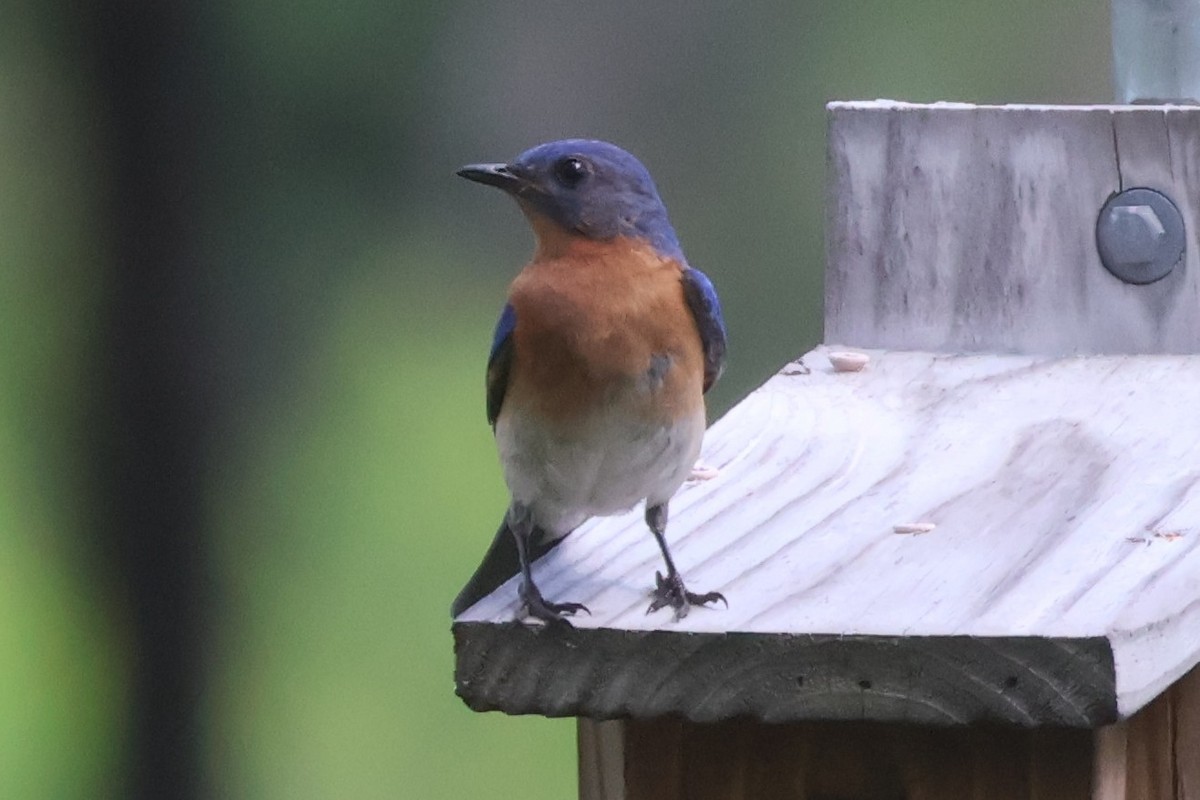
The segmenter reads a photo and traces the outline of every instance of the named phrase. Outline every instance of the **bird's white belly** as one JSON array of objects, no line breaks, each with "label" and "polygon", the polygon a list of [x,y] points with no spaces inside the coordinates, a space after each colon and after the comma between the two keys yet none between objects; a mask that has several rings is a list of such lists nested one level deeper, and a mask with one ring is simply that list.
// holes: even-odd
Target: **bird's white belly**
[{"label": "bird's white belly", "polygon": [[639,421],[618,401],[581,424],[556,431],[521,410],[502,414],[494,430],[506,479],[514,500],[531,508],[534,521],[552,537],[563,536],[589,517],[609,515],[626,511],[644,499],[653,504],[667,501],[687,478],[699,452],[705,427],[703,408],[666,425]]}]

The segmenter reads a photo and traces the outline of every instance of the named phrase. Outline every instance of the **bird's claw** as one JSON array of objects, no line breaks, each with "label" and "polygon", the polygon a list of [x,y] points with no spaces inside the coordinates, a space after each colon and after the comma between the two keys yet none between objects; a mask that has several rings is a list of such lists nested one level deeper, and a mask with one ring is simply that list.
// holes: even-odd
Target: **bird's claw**
[{"label": "bird's claw", "polygon": [[672,607],[677,621],[686,616],[691,606],[705,606],[720,600],[728,609],[728,602],[722,594],[714,591],[703,594],[697,594],[687,590],[680,575],[676,573],[663,576],[661,572],[656,572],[656,588],[651,593],[653,599],[646,613],[651,613],[668,606]]},{"label": "bird's claw", "polygon": [[535,619],[547,624],[560,624],[571,627],[571,623],[566,619],[566,615],[573,615],[581,611],[591,615],[590,611],[584,604],[572,602],[553,603],[545,600],[536,588],[522,590],[521,597],[524,606],[525,616]]}]

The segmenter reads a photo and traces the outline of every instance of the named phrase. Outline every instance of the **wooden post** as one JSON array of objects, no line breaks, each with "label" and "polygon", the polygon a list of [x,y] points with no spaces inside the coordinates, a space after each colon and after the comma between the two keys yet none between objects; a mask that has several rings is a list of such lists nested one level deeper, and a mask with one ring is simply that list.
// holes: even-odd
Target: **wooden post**
[{"label": "wooden post", "polygon": [[1062,728],[1023,729],[992,726],[965,728],[908,726],[873,723],[802,723],[763,726],[743,719],[698,726],[669,720],[579,721],[580,761],[580,796],[582,800],[642,800],[808,798],[977,800],[1196,800],[1200,795],[1200,667],[1129,720],[1094,731]]},{"label": "wooden post", "polygon": [[[1200,432],[1194,398],[1200,398],[1200,109],[855,103],[830,106],[826,344],[790,364],[710,429],[702,458],[720,474],[685,487],[671,505],[675,558],[694,585],[724,591],[729,609],[697,609],[682,621],[644,613],[657,555],[638,513],[586,523],[536,565],[543,592],[587,604],[593,613],[570,628],[532,629],[510,623],[518,604],[514,579],[455,619],[457,691],[473,709],[579,717],[581,796],[589,798],[894,798],[1008,800],[1200,800],[1193,748],[1200,716]],[[1141,208],[1102,223],[1105,205],[1134,186],[1157,190],[1178,212],[1179,250],[1163,246],[1170,223]],[[1117,276],[1170,252],[1158,280],[1134,284]],[[1117,229],[1119,263],[1103,263],[1096,245],[1103,225]],[[870,359],[859,373],[835,367],[847,347]]]},{"label": "wooden post", "polygon": [[[894,725],[872,722],[760,724],[744,719],[702,725],[665,720],[596,723],[580,719],[580,741],[604,746],[598,758],[624,767],[623,780],[611,778],[597,784],[590,773],[581,773],[580,797],[589,800],[718,800],[848,798],[855,800],[964,800],[1013,800],[1089,800],[1093,747],[1089,731],[1070,729],[1025,729],[991,726],[959,728]],[[621,735],[598,739],[594,730],[603,726],[621,726]]]}]

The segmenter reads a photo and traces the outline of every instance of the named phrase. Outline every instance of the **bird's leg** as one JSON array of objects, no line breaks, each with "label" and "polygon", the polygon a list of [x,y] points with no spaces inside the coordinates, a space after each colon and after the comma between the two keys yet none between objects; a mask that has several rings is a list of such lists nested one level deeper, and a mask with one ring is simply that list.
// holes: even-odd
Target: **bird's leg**
[{"label": "bird's leg", "polygon": [[531,536],[540,531],[533,524],[531,511],[525,506],[514,502],[509,511],[509,526],[516,543],[522,576],[522,581],[518,592],[527,616],[549,623],[559,623],[571,625],[563,616],[583,611],[591,614],[584,604],[568,602],[560,603],[551,603],[545,600],[533,581],[529,553],[529,541]]},{"label": "bird's leg", "polygon": [[686,589],[682,577],[674,564],[665,539],[665,530],[668,514],[667,502],[656,505],[647,505],[645,515],[646,522],[654,535],[662,553],[667,567],[667,575],[656,571],[656,587],[652,594],[653,599],[646,613],[651,613],[669,605],[674,609],[676,621],[686,616],[691,606],[702,606],[719,600],[729,607],[726,598],[718,592],[709,592],[705,594],[695,594]]}]

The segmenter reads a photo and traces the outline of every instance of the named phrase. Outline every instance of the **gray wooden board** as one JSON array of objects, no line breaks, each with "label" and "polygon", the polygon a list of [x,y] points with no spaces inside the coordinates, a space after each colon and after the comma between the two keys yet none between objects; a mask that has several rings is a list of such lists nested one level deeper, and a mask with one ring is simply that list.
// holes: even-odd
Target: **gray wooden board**
[{"label": "gray wooden board", "polygon": [[[647,713],[671,704],[645,690],[637,670],[616,671],[617,655],[652,643],[675,658],[697,648],[689,634],[751,634],[721,640],[720,658],[677,665],[691,692],[729,695],[716,712],[695,698],[672,701],[695,716],[736,712],[738,675],[749,694],[772,670],[736,671],[738,649],[748,664],[802,666],[785,648],[835,653],[843,641],[846,663],[876,666],[896,695],[870,698],[862,714],[918,714],[902,696],[910,692],[930,708],[958,709],[959,719],[985,713],[1019,722],[1083,722],[1130,715],[1200,660],[1200,356],[1002,356],[870,351],[871,363],[860,373],[835,373],[821,347],[770,380],[709,429],[701,459],[718,477],[687,483],[672,502],[668,534],[678,563],[693,590],[725,592],[731,607],[697,609],[677,623],[667,611],[645,614],[660,556],[638,510],[588,522],[533,567],[546,597],[586,603],[594,614],[575,618],[579,630],[556,645],[510,624],[519,606],[513,579],[457,618],[460,690],[474,705],[547,713]],[[980,699],[963,690],[972,671],[989,687],[1002,672],[987,653],[994,642],[1011,642],[1024,669],[1084,700],[1085,713],[1021,694],[1038,686],[1018,679],[1012,706]],[[892,642],[963,641],[964,677],[956,681],[917,666],[913,653],[863,637]],[[1107,642],[1115,672],[1062,673],[1070,661],[1039,642]],[[928,534],[900,536],[893,527],[907,522],[936,524]],[[560,663],[555,655],[584,647],[616,648]],[[603,679],[604,698],[597,700],[585,683]],[[1076,661],[1102,663],[1091,644]],[[844,695],[820,711],[837,717]],[[768,713],[765,705],[750,704],[738,713]],[[811,708],[823,708],[812,690],[804,695]],[[641,691],[647,704],[621,706]],[[827,655],[830,684],[837,655]],[[661,629],[658,639],[633,634]],[[809,715],[797,702],[788,713]]]},{"label": "gray wooden board", "polygon": [[700,723],[747,716],[771,723],[810,720],[869,720],[947,725],[991,721],[1031,726],[1052,725],[1092,727],[1116,721],[1112,654],[1105,638],[1077,639],[727,634],[708,634],[555,627],[541,630],[515,623],[505,624],[455,623],[457,693],[475,710],[601,719],[676,715]]},{"label": "gray wooden board", "polygon": [[[879,101],[829,104],[826,311],[826,341],[890,349],[1058,354],[1089,353],[1200,353],[1200,265],[1200,107],[921,105]],[[1122,283],[1102,266],[1095,245],[1096,215],[1112,193],[1135,187],[1155,188],[1172,198],[1185,219],[1186,249],[1182,263],[1161,281],[1141,287]]]}]

